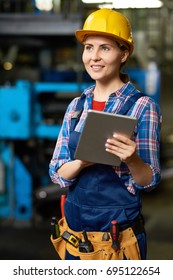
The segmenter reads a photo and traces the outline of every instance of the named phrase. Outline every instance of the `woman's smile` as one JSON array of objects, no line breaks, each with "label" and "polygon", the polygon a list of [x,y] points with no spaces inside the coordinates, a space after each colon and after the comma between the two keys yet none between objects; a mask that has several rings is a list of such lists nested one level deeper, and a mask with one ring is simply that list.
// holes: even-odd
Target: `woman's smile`
[{"label": "woman's smile", "polygon": [[104,67],[105,66],[99,65],[91,65],[91,68],[95,71],[97,72],[98,71],[102,70]]}]

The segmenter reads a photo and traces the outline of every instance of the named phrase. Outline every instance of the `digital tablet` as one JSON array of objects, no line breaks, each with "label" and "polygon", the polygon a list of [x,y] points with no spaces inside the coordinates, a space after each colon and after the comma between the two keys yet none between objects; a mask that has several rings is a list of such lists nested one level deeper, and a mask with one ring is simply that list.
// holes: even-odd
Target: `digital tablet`
[{"label": "digital tablet", "polygon": [[97,163],[105,164],[115,166],[120,166],[121,162],[120,158],[116,156],[105,151],[105,144],[107,139],[113,137],[113,133],[119,133],[127,136],[130,138],[133,133],[134,128],[137,123],[137,119],[135,118],[123,115],[97,111],[95,110],[88,110],[88,114],[85,122],[84,127],[79,140],[75,153],[75,159],[78,159],[90,162]]}]

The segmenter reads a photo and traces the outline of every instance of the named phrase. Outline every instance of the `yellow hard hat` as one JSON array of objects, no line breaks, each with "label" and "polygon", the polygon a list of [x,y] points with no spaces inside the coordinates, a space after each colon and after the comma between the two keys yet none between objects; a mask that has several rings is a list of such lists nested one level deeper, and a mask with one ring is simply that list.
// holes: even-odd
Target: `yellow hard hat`
[{"label": "yellow hard hat", "polygon": [[106,8],[102,8],[94,12],[89,15],[84,23],[83,29],[79,30],[76,30],[75,34],[77,39],[82,44],[84,40],[86,35],[101,35],[115,38],[116,39],[125,42],[128,47],[129,47],[130,55],[133,51],[134,46],[133,42],[131,28],[129,20],[122,14],[111,9]]}]

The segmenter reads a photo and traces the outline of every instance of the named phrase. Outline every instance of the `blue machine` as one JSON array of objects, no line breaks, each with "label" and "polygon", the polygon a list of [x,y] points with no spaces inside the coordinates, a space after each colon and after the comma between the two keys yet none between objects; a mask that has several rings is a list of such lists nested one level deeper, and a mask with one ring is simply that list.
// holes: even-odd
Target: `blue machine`
[{"label": "blue machine", "polygon": [[[79,95],[81,91],[89,85],[89,83],[78,84],[69,82],[63,83],[59,82],[55,83],[44,82],[32,83],[25,81],[17,81],[15,86],[5,87],[0,87],[0,218],[12,218],[21,221],[30,221],[33,216],[33,173],[27,169],[26,165],[17,154],[15,148],[16,141],[19,141],[18,145],[22,147],[23,141],[27,141],[30,139],[40,139],[43,141],[49,140],[55,142],[61,127],[61,121],[58,123],[51,123],[45,122],[43,114],[43,106],[40,102],[39,98],[42,94],[59,93],[65,93],[66,96]],[[159,102],[160,92],[160,74],[157,69],[154,76],[150,73],[152,69],[146,70],[132,69],[128,69],[128,73],[132,81],[139,86],[140,90],[154,98],[156,102]],[[48,169],[42,181],[45,185],[49,183]],[[25,149],[21,151],[25,154]],[[66,102],[69,103],[68,97]]]},{"label": "blue machine", "polygon": [[[77,93],[85,88],[88,85],[84,84],[80,86],[76,83],[35,83],[33,84],[26,81],[17,81],[16,86],[6,87],[1,87],[0,90],[0,217],[7,218],[13,218],[19,220],[28,220],[32,219],[33,211],[33,174],[29,172],[24,164],[15,152],[15,144],[17,140],[20,140],[22,145],[24,140],[33,139],[53,140],[55,141],[60,130],[61,124],[46,124],[43,119],[42,106],[39,101],[39,95],[52,92],[66,92],[66,94]],[[48,169],[42,182],[49,184]]]},{"label": "blue machine", "polygon": [[14,153],[14,139],[28,139],[31,135],[31,122],[30,118],[31,114],[30,107],[31,101],[31,97],[29,88],[24,82],[22,86],[20,84],[13,87],[6,87],[0,88],[0,156],[1,168],[0,172],[1,176],[0,203],[0,216],[3,217],[14,218],[23,220],[24,219],[31,219],[32,213],[32,178],[28,171],[18,157]]}]

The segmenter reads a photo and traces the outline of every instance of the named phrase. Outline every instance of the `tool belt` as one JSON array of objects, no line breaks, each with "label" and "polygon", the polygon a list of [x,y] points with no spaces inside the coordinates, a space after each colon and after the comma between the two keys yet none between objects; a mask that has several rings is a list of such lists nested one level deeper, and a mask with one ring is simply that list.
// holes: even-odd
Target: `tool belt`
[{"label": "tool belt", "polygon": [[144,227],[142,221],[140,221],[139,217],[132,223],[130,227],[122,230],[120,229],[119,237],[119,241],[120,247],[118,251],[116,251],[111,247],[112,243],[111,237],[109,240],[105,241],[101,240],[103,239],[104,232],[87,232],[88,238],[91,242],[94,250],[86,253],[80,252],[78,247],[71,244],[62,238],[63,233],[67,231],[71,236],[75,236],[78,239],[82,239],[82,232],[76,232],[69,228],[65,218],[64,217],[58,222],[59,226],[60,236],[54,240],[52,234],[50,238],[53,245],[60,258],[63,260],[65,259],[66,250],[72,255],[78,257],[82,260],[123,260],[125,255],[126,259],[136,260],[140,260],[140,252],[137,240],[135,234],[140,234],[138,233],[144,232]]}]

